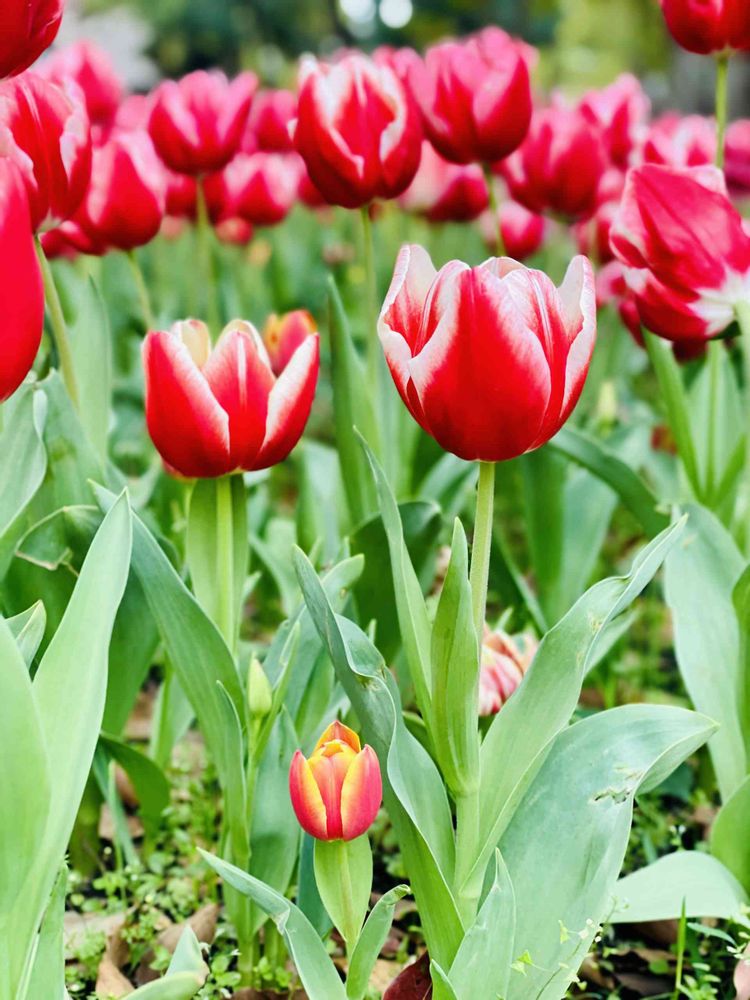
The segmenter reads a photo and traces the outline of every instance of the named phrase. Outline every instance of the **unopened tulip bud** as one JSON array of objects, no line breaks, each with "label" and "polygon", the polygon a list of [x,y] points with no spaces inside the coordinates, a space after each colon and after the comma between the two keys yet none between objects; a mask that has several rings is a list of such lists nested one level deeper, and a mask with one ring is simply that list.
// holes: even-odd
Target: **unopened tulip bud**
[{"label": "unopened tulip bud", "polygon": [[250,662],[247,691],[248,703],[251,718],[259,720],[265,718],[271,712],[273,700],[273,692],[267,676],[259,660],[253,656]]},{"label": "unopened tulip bud", "polygon": [[499,711],[519,686],[532,662],[538,647],[538,641],[530,635],[512,637],[501,630],[490,631],[486,626],[482,643],[479,685],[479,716],[493,715]]},{"label": "unopened tulip bud", "polygon": [[297,751],[292,760],[289,778],[290,796],[297,819],[305,831],[317,839],[327,841],[340,840],[351,841],[365,833],[376,817],[382,798],[382,783],[379,762],[374,750],[368,744],[362,748],[357,734],[337,720],[327,728],[320,738],[310,758],[306,759],[301,751]]}]

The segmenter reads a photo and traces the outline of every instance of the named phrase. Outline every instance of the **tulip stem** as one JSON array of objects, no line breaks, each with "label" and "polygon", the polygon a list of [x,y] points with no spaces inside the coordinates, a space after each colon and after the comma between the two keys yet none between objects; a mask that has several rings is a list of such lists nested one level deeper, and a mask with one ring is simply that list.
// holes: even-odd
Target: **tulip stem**
[{"label": "tulip stem", "polygon": [[485,619],[493,519],[495,476],[495,464],[491,462],[479,462],[479,476],[470,575],[473,615],[480,649],[482,640]]},{"label": "tulip stem", "polygon": [[506,251],[505,244],[502,232],[499,201],[494,176],[490,164],[484,163],[483,168],[488,194],[488,199],[490,210],[496,230],[496,256],[506,256]]},{"label": "tulip stem", "polygon": [[235,588],[234,577],[234,538],[232,488],[231,476],[224,476],[216,480],[217,549],[216,553],[217,625],[231,652],[235,653],[235,620],[234,597]]},{"label": "tulip stem", "polygon": [[480,886],[473,885],[476,880],[471,878],[472,871],[476,863],[479,843],[480,809],[479,791],[475,790],[456,796],[456,849],[455,888],[460,915],[466,926],[470,926],[476,914]]},{"label": "tulip stem", "polygon": [[743,301],[735,304],[735,312],[741,332],[745,389],[745,412],[746,418],[745,437],[746,456],[745,469],[745,528],[744,549],[746,553],[750,553],[750,302]]},{"label": "tulip stem", "polygon": [[137,255],[134,249],[130,249],[126,254],[134,280],[134,284],[138,298],[143,320],[147,331],[155,329],[154,313],[152,309],[150,296]]},{"label": "tulip stem", "polygon": [[728,115],[728,80],[729,58],[725,53],[717,57],[717,66],[715,96],[715,108],[717,131],[716,154],[716,165],[723,170],[724,164],[725,137]]},{"label": "tulip stem", "polygon": [[67,325],[51,266],[38,239],[37,242],[37,253],[40,264],[43,279],[45,298],[50,326],[58,356],[61,374],[71,400],[75,409],[79,410],[79,396],[72,349],[68,333]]},{"label": "tulip stem", "polygon": [[379,343],[377,333],[377,295],[374,250],[373,229],[368,204],[361,207],[364,261],[366,280],[366,342],[368,373],[369,382],[378,399],[380,360]]},{"label": "tulip stem", "polygon": [[205,318],[211,333],[212,341],[218,337],[221,323],[218,300],[216,279],[211,242],[211,233],[212,229],[202,177],[197,182],[197,214],[196,225],[204,286],[204,300],[206,312]]}]

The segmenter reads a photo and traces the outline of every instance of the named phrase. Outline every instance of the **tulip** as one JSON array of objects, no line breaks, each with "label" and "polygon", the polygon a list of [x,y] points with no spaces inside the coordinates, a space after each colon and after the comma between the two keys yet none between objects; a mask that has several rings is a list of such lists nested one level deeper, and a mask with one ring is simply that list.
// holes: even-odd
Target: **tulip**
[{"label": "tulip", "polygon": [[750,238],[743,227],[743,220],[729,200],[722,171],[712,167],[686,168],[681,169],[648,164],[629,172],[621,205],[611,230],[611,244],[616,256],[626,267],[626,280],[635,297],[642,323],[652,332],[672,341],[707,339],[724,332],[734,319],[736,306],[750,299]]},{"label": "tulip", "polygon": [[738,195],[746,196],[750,191],[750,119],[744,119],[733,122],[727,130],[726,136],[725,159],[725,171],[728,187]]},{"label": "tulip", "polygon": [[481,651],[479,685],[479,716],[487,716],[496,714],[518,688],[532,662],[539,643],[531,636],[527,635],[516,638],[512,637],[501,630],[492,631],[485,626]]},{"label": "tulip", "polygon": [[717,53],[722,54],[732,50],[750,50],[750,10],[746,0],[661,0],[662,9],[668,29],[678,44],[689,51],[701,54]]},{"label": "tulip", "polygon": [[196,179],[188,175],[177,173],[164,166],[166,181],[166,193],[165,206],[167,216],[177,219],[195,219],[197,214],[197,204],[198,192]]},{"label": "tulip", "polygon": [[74,221],[78,221],[82,230],[96,243],[126,251],[150,242],[158,233],[164,216],[167,182],[165,169],[155,152],[149,134],[143,131],[113,133],[105,143],[94,150],[91,180],[85,200]]},{"label": "tulip", "polygon": [[56,223],[72,216],[82,200],[89,180],[92,154],[88,117],[81,101],[76,98],[81,93],[72,83],[61,87],[48,82],[28,71],[23,76],[0,83],[0,150],[17,164],[22,172],[28,193],[32,225],[35,230],[50,228]]},{"label": "tulip", "polygon": [[671,112],[662,116],[653,123],[645,136],[642,157],[645,162],[670,165],[676,167],[689,167],[715,163],[716,154],[716,126],[710,119],[696,115],[684,116]]},{"label": "tulip", "polygon": [[468,460],[477,459],[489,463],[509,459],[541,446],[560,429],[576,404],[586,376],[595,338],[596,312],[594,277],[588,259],[575,257],[559,290],[541,271],[528,269],[510,258],[492,258],[474,269],[459,261],[450,261],[437,273],[426,251],[418,246],[404,246],[398,256],[393,279],[379,318],[379,336],[397,389],[415,420],[446,450]]},{"label": "tulip", "polygon": [[481,167],[475,164],[461,165],[448,162],[436,152],[429,142],[424,141],[420,166],[410,186],[399,199],[403,209],[422,215],[431,222],[468,221],[477,217],[488,205],[487,186]]},{"label": "tulip", "polygon": [[605,264],[613,260],[613,253],[610,244],[610,233],[612,224],[617,212],[624,187],[625,175],[615,168],[610,168],[603,177],[598,190],[599,203],[593,215],[588,219],[577,222],[572,228],[580,254],[595,257],[598,263]]},{"label": "tulip", "polygon": [[[537,252],[543,244],[547,229],[547,222],[543,216],[530,211],[515,201],[505,200],[500,203],[498,211],[500,233],[502,237],[504,249],[507,255],[518,261],[523,261]],[[487,212],[480,219],[481,230],[486,245],[492,249],[497,249],[498,225],[491,212]]]},{"label": "tulip", "polygon": [[70,80],[80,88],[91,124],[95,126],[107,127],[113,122],[123,96],[123,85],[106,53],[89,41],[81,41],[54,52],[40,64],[38,71],[48,81],[61,85]]},{"label": "tulip", "polygon": [[589,122],[579,110],[565,107],[558,103],[535,114],[528,135],[519,149],[499,165],[499,171],[506,180],[512,197],[533,212],[549,211],[570,219],[588,218],[597,205],[599,184],[604,173],[606,163],[600,131]]},{"label": "tulip", "polygon": [[225,218],[215,224],[214,230],[218,239],[222,242],[231,245],[244,247],[248,245],[252,239],[254,232],[252,225],[243,219],[236,218]]},{"label": "tulip", "polygon": [[59,30],[63,12],[64,0],[4,0],[2,12],[2,32],[0,32],[0,78],[12,76],[26,69],[52,44]]},{"label": "tulip", "polygon": [[351,53],[332,65],[309,59],[302,62],[297,120],[294,129],[295,147],[304,160],[312,182],[329,203],[352,208],[364,206],[375,199],[396,197],[406,189],[416,173],[421,150],[421,130],[416,107],[391,69],[378,65],[360,53]]},{"label": "tulip", "polygon": [[151,99],[149,95],[129,94],[120,102],[112,123],[117,129],[128,131],[136,131],[147,130],[151,111]]},{"label": "tulip", "polygon": [[290,126],[296,116],[297,108],[297,97],[293,92],[281,89],[260,91],[253,100],[250,116],[250,130],[256,146],[258,150],[270,152],[289,152],[293,150],[293,144],[290,133]]},{"label": "tulip", "polygon": [[153,93],[149,130],[157,151],[168,167],[180,174],[198,175],[222,169],[238,151],[257,84],[255,75],[248,72],[241,74],[230,83],[222,72],[198,70],[177,81],[169,80],[160,84]]},{"label": "tulip", "polygon": [[2,258],[2,281],[0,285],[0,312],[3,318],[2,335],[2,350],[0,354],[0,402],[6,400],[18,387],[31,369],[41,340],[44,317],[44,296],[42,278],[33,240],[28,199],[23,180],[16,166],[8,159],[0,159],[0,251]]},{"label": "tulip", "polygon": [[300,309],[286,313],[280,317],[275,314],[269,315],[263,330],[263,342],[267,352],[272,370],[277,377],[284,370],[293,355],[309,336],[315,334],[317,329],[314,319],[308,311]]},{"label": "tulip", "polygon": [[199,321],[189,320],[175,324],[169,331],[152,331],[147,335],[143,347],[146,393],[146,423],[155,446],[168,466],[185,477],[214,478],[240,469],[257,471],[282,461],[299,441],[312,405],[319,366],[318,334],[310,333],[293,354],[281,373],[276,378],[259,334],[250,323],[235,320],[226,327],[212,350],[207,326]]},{"label": "tulip", "polygon": [[297,199],[300,168],[296,155],[276,153],[257,152],[252,154],[239,153],[222,172],[207,176],[204,186],[209,212],[213,221],[217,222],[233,218],[240,218],[252,225],[265,226],[278,224],[286,217]]},{"label": "tulip", "polygon": [[638,132],[648,118],[650,107],[650,102],[638,79],[630,73],[621,74],[610,86],[589,92],[580,101],[579,108],[584,118],[597,127],[604,140],[611,161],[616,167],[625,168],[628,164],[637,141]]},{"label": "tulip", "polygon": [[427,137],[444,158],[456,163],[493,162],[506,156],[518,147],[527,133],[531,117],[531,94],[528,68],[525,54],[511,38],[498,28],[491,33],[484,32],[461,42],[443,42],[427,49],[423,63],[412,67],[409,76],[412,92],[419,105]]},{"label": "tulip", "polygon": [[358,735],[338,721],[328,727],[318,741],[309,760],[298,749],[292,760],[289,777],[290,796],[297,819],[305,831],[318,840],[329,841],[340,840],[351,841],[365,833],[376,817],[382,798],[382,783],[379,762],[374,750],[366,744],[362,749]]}]

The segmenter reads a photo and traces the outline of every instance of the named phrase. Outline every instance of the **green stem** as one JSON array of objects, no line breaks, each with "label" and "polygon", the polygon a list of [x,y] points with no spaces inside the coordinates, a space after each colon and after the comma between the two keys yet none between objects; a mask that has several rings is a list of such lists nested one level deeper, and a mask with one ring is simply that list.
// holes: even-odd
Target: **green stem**
[{"label": "green stem", "polygon": [[48,261],[39,240],[37,239],[37,253],[43,278],[45,298],[51,330],[58,356],[61,374],[71,400],[76,410],[79,410],[79,397],[72,350],[66,322],[51,266]]},{"label": "green stem", "polygon": [[479,844],[480,810],[479,790],[456,796],[456,893],[459,911],[466,927],[470,926],[476,914],[481,886],[475,879],[469,884],[469,877],[476,862]]},{"label": "green stem", "polygon": [[744,546],[746,553],[750,552],[750,301],[746,302],[740,302],[735,305],[735,312],[741,330],[745,397],[745,418],[746,422],[745,433],[745,446],[746,450],[745,469],[745,533]]},{"label": "green stem", "polygon": [[493,518],[495,475],[495,463],[479,462],[479,477],[470,576],[473,615],[480,648],[482,640],[485,618]]},{"label": "green stem", "polygon": [[216,577],[217,595],[217,625],[231,652],[235,652],[234,565],[233,541],[234,537],[233,521],[232,486],[231,476],[225,476],[216,480],[217,553]]},{"label": "green stem", "polygon": [[218,337],[221,323],[212,248],[212,229],[204,187],[203,179],[199,178],[197,186],[197,216],[196,223],[204,289],[203,300],[205,304],[206,314],[205,318],[214,339]]},{"label": "green stem", "polygon": [[155,329],[155,324],[150,295],[143,274],[137,255],[134,249],[130,249],[126,254],[134,280],[134,284],[138,298],[143,320],[147,331]]},{"label": "green stem", "polygon": [[502,232],[499,203],[495,181],[490,165],[485,163],[483,167],[488,194],[489,205],[491,214],[496,228],[496,256],[506,256],[506,251],[505,244]]},{"label": "green stem", "polygon": [[373,228],[368,206],[364,205],[360,211],[362,225],[364,262],[366,277],[366,340],[367,366],[369,382],[376,394],[375,398],[379,399],[378,389],[380,378],[380,350],[377,332],[377,297],[374,250]]},{"label": "green stem", "polygon": [[724,169],[724,159],[725,137],[728,116],[728,80],[729,58],[725,53],[717,57],[717,66],[715,96],[715,109],[717,129],[716,164],[719,168]]},{"label": "green stem", "polygon": [[717,450],[719,430],[718,416],[719,406],[719,394],[721,377],[721,352],[725,349],[720,341],[711,341],[708,345],[709,387],[709,419],[706,476],[703,492],[711,507],[715,493],[717,469]]}]

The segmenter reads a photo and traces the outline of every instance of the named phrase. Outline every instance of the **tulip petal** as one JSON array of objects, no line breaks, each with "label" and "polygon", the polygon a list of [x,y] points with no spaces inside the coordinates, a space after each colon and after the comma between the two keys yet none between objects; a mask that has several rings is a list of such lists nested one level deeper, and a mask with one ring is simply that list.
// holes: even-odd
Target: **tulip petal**
[{"label": "tulip petal", "polygon": [[382,782],[379,762],[374,750],[366,745],[350,764],[341,789],[340,806],[342,834],[345,840],[352,840],[365,833],[375,819],[382,800]]},{"label": "tulip petal", "polygon": [[310,413],[315,393],[319,367],[319,339],[317,334],[311,334],[296,350],[290,361],[273,386],[269,396],[265,435],[260,451],[246,468],[253,470],[266,468],[283,460],[292,450],[301,436]]},{"label": "tulip petal", "polygon": [[299,823],[307,833],[318,839],[328,839],[326,811],[322,796],[309,763],[299,749],[294,755],[291,763],[289,777],[289,787],[292,804]]},{"label": "tulip petal", "polygon": [[565,422],[578,401],[588,370],[595,342],[597,321],[595,277],[589,260],[583,256],[578,256],[571,261],[558,294],[561,307],[562,318],[568,335],[570,346],[566,361],[564,391],[561,411],[557,420],[557,429]]},{"label": "tulip petal", "polygon": [[187,348],[178,337],[164,331],[152,332],[144,340],[143,350],[146,390],[146,419],[150,435],[158,451],[169,466],[188,477],[213,477],[225,474],[233,469],[229,443],[229,418],[214,396],[204,375],[194,362]]},{"label": "tulip petal", "polygon": [[358,754],[361,749],[361,744],[358,734],[338,720],[336,720],[329,725],[317,741],[315,749],[317,750],[322,747],[326,743],[332,740],[339,740],[347,744]]}]

